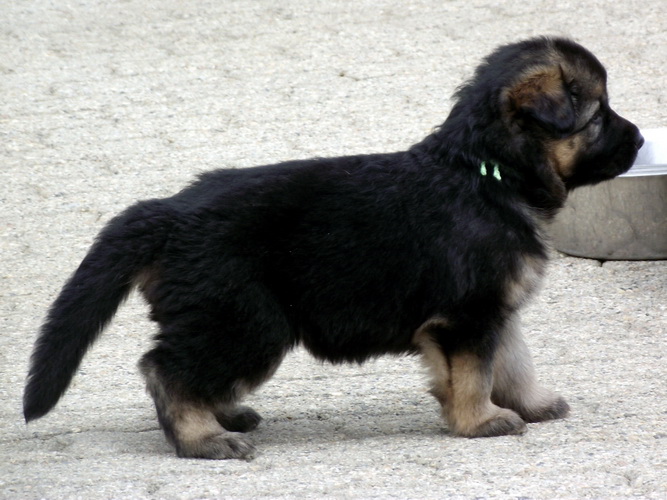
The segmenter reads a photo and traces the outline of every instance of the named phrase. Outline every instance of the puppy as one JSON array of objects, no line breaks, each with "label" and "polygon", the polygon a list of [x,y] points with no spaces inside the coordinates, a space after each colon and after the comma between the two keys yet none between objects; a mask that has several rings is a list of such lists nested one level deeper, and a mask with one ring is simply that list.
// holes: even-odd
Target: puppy
[{"label": "puppy", "polygon": [[195,183],[170,198],[138,202],[108,223],[51,308],[36,343],[24,397],[25,421],[45,416],[65,392],[84,355],[135,285],[141,290],[159,327],[154,347],[139,361],[162,428],[179,456],[218,459],[252,457],[253,447],[242,434],[257,427],[261,416],[238,402],[272,376],[288,351],[301,344],[317,358],[335,363],[360,362],[384,354],[420,354],[430,372],[432,387],[452,434],[474,437],[525,433],[526,423],[564,417],[570,408],[562,398],[538,385],[527,348],[517,326],[517,314],[541,281],[548,253],[542,226],[556,214],[571,189],[612,178],[628,170],[644,140],[636,127],[609,108],[604,67],[588,50],[564,38],[538,38],[498,48],[478,67],[472,79],[458,91],[449,117],[434,133],[404,152],[297,161],[245,169],[223,169],[204,174]]}]

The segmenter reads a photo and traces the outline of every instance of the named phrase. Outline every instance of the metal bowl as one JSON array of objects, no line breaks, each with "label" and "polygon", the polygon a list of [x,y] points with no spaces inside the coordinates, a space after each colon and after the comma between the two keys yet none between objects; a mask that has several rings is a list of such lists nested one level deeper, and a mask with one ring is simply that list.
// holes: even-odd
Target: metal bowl
[{"label": "metal bowl", "polygon": [[555,248],[566,254],[602,260],[644,260],[667,259],[667,128],[642,130],[642,134],[646,140],[632,168],[626,173],[614,179],[595,186],[579,188],[571,193],[564,207],[550,227],[550,232]]}]

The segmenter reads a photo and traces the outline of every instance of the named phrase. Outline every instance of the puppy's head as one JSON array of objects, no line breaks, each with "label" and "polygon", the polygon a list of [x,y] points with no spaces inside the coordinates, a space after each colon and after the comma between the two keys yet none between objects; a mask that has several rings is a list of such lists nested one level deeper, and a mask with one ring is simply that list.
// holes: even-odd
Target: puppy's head
[{"label": "puppy's head", "polygon": [[606,71],[596,57],[583,47],[567,39],[555,38],[537,38],[500,47],[478,67],[474,77],[457,92],[455,105],[443,128],[469,146],[469,150],[504,163],[522,175],[539,177],[554,201],[554,209],[563,202],[568,190],[586,184],[593,184],[617,176],[630,168],[643,141],[637,127],[617,114],[610,108],[606,85]]},{"label": "puppy's head", "polygon": [[[609,105],[606,82],[606,71],[599,61],[586,49],[570,40],[541,38],[502,48],[488,59],[504,59],[510,70],[502,85],[498,97],[499,109],[503,122],[512,135],[516,144],[530,144],[534,149],[539,150],[547,165],[569,190],[580,185],[593,184],[620,175],[630,168],[643,141],[637,127],[614,112]],[[507,60],[513,53],[515,58],[511,63]]]}]

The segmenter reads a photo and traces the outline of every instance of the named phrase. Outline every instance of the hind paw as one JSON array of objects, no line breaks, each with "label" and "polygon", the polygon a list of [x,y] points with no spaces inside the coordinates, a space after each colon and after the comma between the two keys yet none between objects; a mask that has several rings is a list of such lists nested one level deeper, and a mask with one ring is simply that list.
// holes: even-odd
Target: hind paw
[{"label": "hind paw", "polygon": [[226,430],[233,432],[240,432],[242,433],[249,432],[257,428],[262,419],[262,418],[256,411],[251,408],[243,406],[240,406],[230,410],[215,414],[218,421]]},{"label": "hind paw", "polygon": [[549,403],[536,408],[524,409],[517,409],[525,421],[531,423],[540,422],[549,420],[564,418],[569,414],[570,409],[569,405],[564,398],[557,396]]}]

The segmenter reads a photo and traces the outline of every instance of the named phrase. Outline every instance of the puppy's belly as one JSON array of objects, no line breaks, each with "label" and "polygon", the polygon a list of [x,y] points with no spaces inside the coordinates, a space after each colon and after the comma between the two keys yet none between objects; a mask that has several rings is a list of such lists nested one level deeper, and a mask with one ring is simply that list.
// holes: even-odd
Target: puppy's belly
[{"label": "puppy's belly", "polygon": [[416,351],[411,342],[411,334],[407,332],[400,332],[394,329],[370,330],[357,330],[351,325],[348,329],[335,328],[325,329],[302,329],[300,337],[303,344],[316,358],[334,363],[351,362],[356,362],[360,363],[372,357],[388,354],[404,354]]}]

